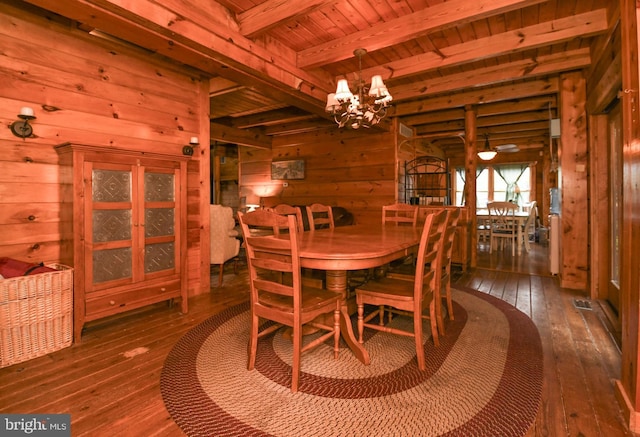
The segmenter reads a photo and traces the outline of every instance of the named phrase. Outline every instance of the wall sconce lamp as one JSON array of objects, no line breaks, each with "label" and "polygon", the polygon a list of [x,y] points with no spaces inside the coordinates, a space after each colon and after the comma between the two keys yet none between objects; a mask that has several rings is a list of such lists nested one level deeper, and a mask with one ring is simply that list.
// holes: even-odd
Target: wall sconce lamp
[{"label": "wall sconce lamp", "polygon": [[11,132],[16,136],[22,138],[23,140],[27,137],[31,136],[33,132],[33,128],[29,123],[29,121],[35,119],[35,117],[33,109],[29,107],[21,107],[20,114],[16,115],[21,119],[14,122],[10,125]]},{"label": "wall sconce lamp", "polygon": [[189,143],[189,145],[184,146],[182,150],[183,155],[188,156],[193,156],[194,151],[193,147],[197,146],[199,145],[199,141],[198,137],[191,137]]}]

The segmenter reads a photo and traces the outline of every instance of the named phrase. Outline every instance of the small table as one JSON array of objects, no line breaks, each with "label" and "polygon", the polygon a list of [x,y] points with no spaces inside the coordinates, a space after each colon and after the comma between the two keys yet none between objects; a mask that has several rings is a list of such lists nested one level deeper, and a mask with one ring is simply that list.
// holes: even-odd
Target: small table
[{"label": "small table", "polygon": [[353,331],[346,299],[347,283],[347,271],[374,268],[403,257],[415,251],[419,245],[422,227],[400,226],[379,224],[371,226],[360,225],[339,227],[332,229],[322,229],[301,233],[299,243],[300,262],[302,267],[322,270],[326,270],[326,285],[329,290],[339,292],[344,296],[341,312],[341,327],[343,338],[359,360],[369,365],[370,359],[367,351],[357,340]]},{"label": "small table", "polygon": [[[529,217],[530,213],[522,211],[515,211],[513,216],[510,215],[506,218],[513,219],[517,228],[517,237],[518,241],[517,250],[519,256],[522,252],[522,248],[521,241],[525,241],[524,242],[525,249],[528,253],[530,249],[528,238],[523,240],[523,229],[526,222]],[[477,221],[487,221],[490,219],[489,210],[477,210],[476,215]]]}]

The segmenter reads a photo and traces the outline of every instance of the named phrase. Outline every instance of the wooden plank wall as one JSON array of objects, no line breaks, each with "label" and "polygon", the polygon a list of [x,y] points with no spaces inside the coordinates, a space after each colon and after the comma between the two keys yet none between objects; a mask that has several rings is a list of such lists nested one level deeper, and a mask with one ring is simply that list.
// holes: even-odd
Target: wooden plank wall
[{"label": "wooden plank wall", "polygon": [[[76,29],[75,25],[52,15],[49,20],[0,2],[0,44],[3,54],[0,61],[0,121],[5,128],[0,130],[0,255],[36,262],[70,262],[61,242],[74,236],[61,234],[60,211],[61,193],[71,187],[60,185],[61,177],[54,145],[68,142],[181,156],[183,147],[195,135],[208,146],[208,80],[198,73],[155,58],[147,52],[100,39]],[[196,294],[208,289],[208,263],[204,275],[200,254],[200,241],[209,229],[201,226],[202,206],[208,204],[208,177],[209,147],[198,147],[189,165],[188,187],[189,294]],[[24,105],[33,108],[37,117],[33,122],[34,136],[23,140],[14,136],[8,128]]]},{"label": "wooden plank wall", "polygon": [[[263,206],[272,206],[279,203],[287,203],[295,205],[305,205],[317,202],[334,206],[342,206],[354,214],[357,223],[373,223],[379,221],[382,206],[394,202],[397,194],[395,135],[374,130],[350,130],[340,129],[336,126],[322,131],[292,136],[274,137],[273,150],[266,150],[239,146],[240,196],[255,194],[262,198]],[[305,161],[305,180],[271,181],[271,161],[301,159]]]}]

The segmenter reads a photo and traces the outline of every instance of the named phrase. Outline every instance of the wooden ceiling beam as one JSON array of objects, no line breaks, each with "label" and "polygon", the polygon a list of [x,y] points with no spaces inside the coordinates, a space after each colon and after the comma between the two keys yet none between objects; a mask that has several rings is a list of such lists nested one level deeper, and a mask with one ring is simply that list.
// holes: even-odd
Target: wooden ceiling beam
[{"label": "wooden ceiling beam", "polygon": [[401,116],[445,109],[450,109],[453,107],[463,107],[468,104],[482,104],[552,94],[557,94],[559,90],[559,81],[557,77],[552,77],[481,89],[441,96],[435,96],[430,98],[407,102],[398,104],[390,108],[390,115]]},{"label": "wooden ceiling beam", "polygon": [[[521,149],[542,148],[546,147],[548,140],[548,134],[537,132],[524,136],[510,136],[506,135],[498,136],[490,136],[489,142],[491,148],[501,145],[514,143]],[[459,140],[452,138],[444,138],[431,141],[431,144],[438,146],[444,150],[458,147],[462,147]],[[478,132],[478,147],[484,147],[484,134]]]},{"label": "wooden ceiling beam", "polygon": [[[518,112],[511,114],[506,114],[497,116],[483,117],[477,117],[476,127],[480,128],[484,128],[498,125],[503,126],[511,126],[506,129],[519,129],[527,123],[530,127],[532,123],[543,122],[548,126],[549,121],[549,117],[546,111],[538,111],[536,112]],[[464,120],[458,120],[456,119],[443,122],[415,125],[417,135],[424,135],[432,133],[448,132],[464,130]]]},{"label": "wooden ceiling beam", "polygon": [[312,119],[317,119],[317,116],[305,112],[293,107],[288,107],[282,109],[271,111],[262,112],[257,114],[241,117],[234,118],[225,124],[239,129],[243,129],[258,126],[268,126],[302,121]]},{"label": "wooden ceiling beam", "polygon": [[289,123],[284,123],[271,126],[265,128],[264,133],[268,135],[272,135],[276,136],[281,135],[289,135],[305,133],[316,131],[320,129],[331,128],[336,126],[335,123],[325,120],[316,119],[311,120],[307,120]]},{"label": "wooden ceiling beam", "polygon": [[216,123],[210,123],[210,138],[212,141],[216,141],[263,149],[271,150],[272,146],[271,138],[261,133],[258,133],[248,129],[243,130],[230,127]]},{"label": "wooden ceiling beam", "polygon": [[[484,104],[477,108],[477,114],[478,118],[485,118],[489,116],[496,116],[504,114],[511,114],[515,112],[525,112],[545,110],[546,111],[551,110],[552,117],[556,116],[557,101],[556,96],[546,95],[528,98]],[[443,122],[451,120],[464,120],[464,109],[458,108],[447,110],[442,110],[401,117],[401,122],[410,126],[417,126],[426,124]]]},{"label": "wooden ceiling beam", "polygon": [[371,77],[377,74],[382,75],[384,80],[395,79],[459,65],[484,59],[560,43],[593,35],[606,33],[608,24],[606,10],[601,9],[593,11],[490,36],[443,48],[437,52],[430,52],[362,70],[363,77]]},{"label": "wooden ceiling beam", "polygon": [[435,123],[453,120],[464,120],[464,116],[465,112],[464,109],[458,108],[447,110],[442,110],[434,112],[402,117],[400,121],[406,125],[413,126],[430,123]]},{"label": "wooden ceiling beam", "polygon": [[500,125],[489,125],[478,127],[478,132],[483,134],[488,134],[493,137],[495,135],[505,135],[511,137],[530,136],[532,131],[548,132],[549,126],[549,121],[536,121],[534,122],[528,122],[516,124]]},{"label": "wooden ceiling beam", "polygon": [[274,52],[253,42],[232,29],[212,25],[198,15],[204,12],[201,6],[169,0],[139,0],[128,2],[125,9],[115,0],[108,0],[95,4],[85,0],[26,0],[30,3],[98,29],[104,32],[212,75],[223,77],[251,88],[258,89],[267,96],[318,114],[323,114],[327,94],[333,87],[333,79],[317,70],[312,73],[302,70],[284,59],[276,58]]},{"label": "wooden ceiling beam", "polygon": [[493,103],[479,106],[478,108],[478,117],[485,117],[506,114],[510,114],[516,111],[521,112],[543,110],[551,110],[555,117],[557,105],[557,97],[554,95],[544,95],[542,96],[537,96],[516,100]]},{"label": "wooden ceiling beam", "polygon": [[590,57],[588,48],[587,48],[543,56],[533,59],[528,59],[482,68],[423,81],[418,81],[414,83],[389,89],[395,99],[402,100],[454,91],[466,88],[471,88],[511,81],[522,78],[532,78],[544,75],[583,68],[590,65]]},{"label": "wooden ceiling beam", "polygon": [[337,2],[337,0],[295,0],[295,6],[294,8],[291,1],[283,0],[267,0],[267,1],[250,9],[238,15],[237,18],[240,28],[240,33],[247,37],[251,37],[269,30],[285,22],[293,19],[297,17],[302,17],[324,6],[331,5]]},{"label": "wooden ceiling beam", "polygon": [[242,85],[237,84],[237,83],[222,77],[214,77],[209,80],[209,97],[214,97],[234,92],[244,88]]},{"label": "wooden ceiling beam", "polygon": [[494,15],[541,3],[546,0],[476,0],[471,2],[467,0],[452,0],[431,6],[415,13],[406,15],[358,32],[353,33],[345,37],[312,47],[298,53],[298,67],[308,69],[314,68],[327,64],[353,58],[353,51],[357,48],[364,48],[369,51],[373,51],[411,40],[435,32]]}]

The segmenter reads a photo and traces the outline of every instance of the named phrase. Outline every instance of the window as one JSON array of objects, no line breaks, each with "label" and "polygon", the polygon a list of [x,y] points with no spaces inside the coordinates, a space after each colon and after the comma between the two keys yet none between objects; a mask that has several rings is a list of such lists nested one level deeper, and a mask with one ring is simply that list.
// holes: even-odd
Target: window
[{"label": "window", "polygon": [[[529,203],[533,199],[531,170],[532,166],[528,164],[505,164],[503,165],[493,165],[478,167],[476,179],[476,207],[481,209],[486,207],[488,201],[501,201],[505,200],[514,202],[521,206]],[[460,167],[456,169],[455,194],[455,204],[459,206],[464,204],[465,169]]]}]

